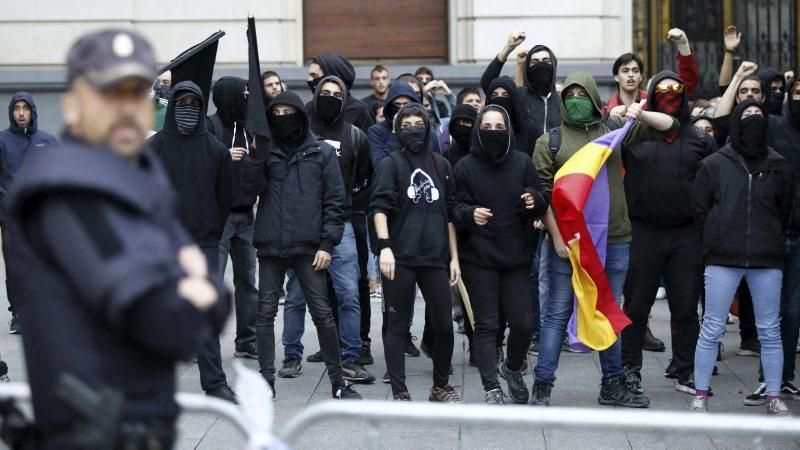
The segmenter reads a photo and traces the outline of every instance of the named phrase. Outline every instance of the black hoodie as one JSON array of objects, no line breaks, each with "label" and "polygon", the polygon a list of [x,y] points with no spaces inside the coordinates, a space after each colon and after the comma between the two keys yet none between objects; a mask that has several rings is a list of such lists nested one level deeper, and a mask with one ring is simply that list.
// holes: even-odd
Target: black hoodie
[{"label": "black hoodie", "polygon": [[[525,64],[526,70],[530,63],[531,55],[540,51],[549,51],[553,69],[553,75],[550,94],[545,98],[535,94],[527,78],[527,69],[524,74],[525,86],[518,88],[522,96],[522,103],[527,118],[533,125],[533,132],[537,138],[551,129],[561,125],[561,112],[560,108],[561,98],[555,88],[555,81],[557,74],[557,60],[555,55],[546,45],[536,45],[527,53]],[[489,87],[492,81],[500,76],[504,64],[495,57],[481,76],[481,86],[488,98],[491,91]]]},{"label": "black hoodie", "polygon": [[[425,148],[416,153],[408,149],[398,134],[401,148],[389,154],[377,168],[373,182],[374,189],[370,207],[370,221],[378,212],[387,215],[391,248],[397,263],[404,266],[448,268],[450,260],[448,223],[452,222],[452,209],[455,205],[455,186],[450,165],[444,157]],[[394,128],[399,130],[402,117],[413,110],[424,118],[426,131],[430,134],[430,121],[424,108],[419,103],[409,103],[400,108],[394,118]]]},{"label": "black hoodie", "polygon": [[[521,152],[513,151],[514,137],[507,112],[498,106],[489,105],[480,112],[476,121],[478,125],[486,111],[500,111],[504,116],[509,137],[509,148],[504,158],[498,163],[487,155],[480,138],[479,126],[473,127],[471,154],[461,159],[454,171],[458,202],[453,211],[453,221],[458,229],[460,246],[459,258],[468,263],[497,270],[530,266],[535,246],[538,242],[538,232],[533,226],[533,222],[543,216],[549,205],[542,194],[537,171],[531,158]],[[480,226],[474,222],[474,212],[477,207],[489,208],[493,215],[486,225]],[[526,209],[524,201],[520,197],[525,193],[531,193],[535,200],[533,209]]]},{"label": "black hoodie", "polygon": [[[245,131],[246,108],[246,99],[243,94],[248,81],[237,77],[222,77],[215,83],[212,95],[217,110],[215,114],[207,118],[208,131],[223,143],[228,148],[239,147],[247,149],[252,136]],[[241,160],[231,162],[233,202],[231,210],[237,212],[246,212],[251,211],[256,200],[255,196],[244,194],[241,190]]]},{"label": "black hoodie", "polygon": [[738,105],[731,114],[731,143],[702,161],[693,187],[692,198],[695,225],[702,236],[703,250],[706,265],[716,265],[751,268],[783,268],[785,254],[784,235],[793,198],[794,181],[786,160],[764,144],[764,155],[754,160],[747,160],[735,149],[739,144],[739,129],[742,113],[750,106],[762,106],[752,100],[746,100]]},{"label": "black hoodie", "polygon": [[[344,82],[349,92],[351,90],[355,79],[355,69],[348,59],[344,55],[329,53],[325,53],[313,58],[312,61],[321,66],[323,77],[331,75],[336,76]],[[366,133],[370,127],[375,124],[371,111],[367,104],[357,98],[351,97],[344,111],[344,120],[354,125]],[[311,102],[306,104],[306,111],[310,113],[312,110]]]},{"label": "black hoodie", "polygon": [[[160,158],[179,198],[179,217],[199,246],[215,246],[219,243],[232,203],[232,182],[230,153],[225,145],[207,131],[204,117],[207,106],[199,87],[191,81],[184,81],[173,87],[171,91],[163,129],[153,136],[150,141],[154,151]],[[180,135],[175,118],[176,94],[187,90],[201,99],[201,110],[197,125],[189,135]]]},{"label": "black hoodie", "polygon": [[[766,89],[763,91],[765,96],[764,107],[768,110],[770,115],[777,115],[779,116],[783,114],[783,95],[786,90],[784,75],[772,69],[767,68],[758,72],[757,75],[761,81],[762,85]],[[773,92],[770,84],[777,79],[783,82],[783,87],[780,92],[779,99],[773,99]]]},{"label": "black hoodie", "polygon": [[344,229],[346,198],[341,173],[334,148],[310,131],[308,118],[301,99],[296,93],[290,91],[279,94],[270,104],[267,112],[271,128],[273,108],[281,104],[295,107],[303,122],[300,140],[289,147],[274,140],[267,142],[256,141],[257,149],[252,149],[243,162],[243,190],[249,194],[260,195],[254,228],[254,243],[259,257],[279,257],[314,256],[319,249],[331,253],[334,247],[340,243]]},{"label": "black hoodie", "polygon": [[456,125],[456,120],[466,120],[472,122],[474,125],[477,115],[477,113],[473,107],[469,105],[463,104],[454,108],[451,119],[448,125],[449,137],[449,141],[450,147],[444,154],[454,170],[460,159],[469,154],[469,142],[462,147],[452,135],[452,130]]},{"label": "black hoodie", "polygon": [[798,119],[793,119],[792,111],[800,109],[800,100],[795,101],[790,98],[788,102],[789,115],[785,116],[770,115],[768,144],[772,148],[786,160],[792,172],[795,182],[793,202],[791,210],[791,215],[787,229],[787,235],[795,237],[800,236],[800,118],[800,114],[793,115]]},{"label": "black hoodie", "polygon": [[[714,139],[705,132],[688,124],[689,112],[687,96],[684,90],[680,121],[681,125],[677,131],[677,136],[671,143],[663,139],[643,142],[629,148],[621,154],[625,170],[624,184],[630,221],[653,228],[667,228],[692,224],[692,208],[687,199],[690,197],[699,162],[717,150]],[[651,81],[647,96],[649,100],[648,109],[654,106],[654,101],[656,97],[655,86],[665,79],[673,79],[683,84],[683,80],[673,72],[664,70],[655,75]]]},{"label": "black hoodie", "polygon": [[[321,79],[317,86],[312,102],[312,106],[309,118],[311,131],[333,147],[336,151],[343,179],[346,197],[346,215],[348,220],[354,211],[365,212],[368,207],[369,199],[368,192],[372,174],[370,148],[365,134],[357,127],[346,121],[343,112],[351,100],[348,95],[347,87],[342,80],[334,76],[326,76]],[[324,123],[319,116],[317,103],[324,83],[333,81],[342,89],[342,108],[334,121],[328,124]]]},{"label": "black hoodie", "polygon": [[513,80],[505,75],[492,81],[487,94],[487,105],[492,103],[491,93],[498,87],[502,87],[508,92],[512,107],[512,111],[508,111],[511,116],[511,124],[514,130],[515,142],[514,148],[519,151],[525,153],[528,157],[532,156],[536,141],[541,134],[537,131],[535,126],[527,117],[525,113],[520,92],[516,87]]}]

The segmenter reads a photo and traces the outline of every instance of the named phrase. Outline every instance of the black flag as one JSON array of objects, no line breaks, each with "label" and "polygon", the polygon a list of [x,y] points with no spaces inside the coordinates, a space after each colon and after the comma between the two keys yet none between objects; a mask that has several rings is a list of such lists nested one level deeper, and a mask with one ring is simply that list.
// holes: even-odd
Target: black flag
[{"label": "black flag", "polygon": [[[252,134],[267,139],[271,136],[267,121],[265,101],[266,97],[261,80],[260,65],[254,16],[248,17],[247,37],[248,43],[248,61],[249,65],[248,80],[247,114],[245,128]],[[262,138],[261,142],[265,142]]]},{"label": "black flag", "polygon": [[198,85],[204,96],[206,106],[210,100],[213,73],[216,57],[219,39],[225,35],[225,31],[218,31],[203,41],[193,46],[180,54],[158,72],[161,73],[171,69],[172,81],[173,86],[182,81],[191,81]]}]

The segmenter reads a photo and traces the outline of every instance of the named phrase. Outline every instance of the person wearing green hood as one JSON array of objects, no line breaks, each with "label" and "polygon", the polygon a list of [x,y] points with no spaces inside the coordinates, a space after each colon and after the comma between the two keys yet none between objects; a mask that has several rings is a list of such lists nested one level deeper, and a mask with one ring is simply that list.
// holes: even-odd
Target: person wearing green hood
[{"label": "person wearing green hood", "polygon": [[[604,121],[602,117],[602,105],[595,80],[589,73],[576,72],[566,78],[561,96],[562,125],[541,136],[536,142],[533,159],[538,171],[544,193],[549,203],[555,173],[582,147],[609,131],[609,120],[619,128],[626,119],[638,120],[623,141],[621,149],[646,141],[660,139],[675,132],[679,125],[677,120],[666,114],[642,110],[646,100],[627,107],[624,117],[614,116]],[[534,372],[535,378],[532,405],[549,405],[564,335],[572,312],[574,295],[571,283],[572,267],[569,261],[569,250],[557,227],[553,210],[549,208],[544,219],[550,238],[543,251],[547,253],[543,259],[549,261],[549,294],[544,304],[537,365]],[[622,155],[617,149],[607,160],[610,203],[605,269],[615,298],[620,302],[628,266],[631,231],[622,179]],[[618,338],[616,343],[599,354],[603,377],[598,402],[605,405],[644,408],[651,403],[645,395],[632,393],[625,385],[620,343]],[[560,145],[551,140],[551,136],[560,136]]]}]

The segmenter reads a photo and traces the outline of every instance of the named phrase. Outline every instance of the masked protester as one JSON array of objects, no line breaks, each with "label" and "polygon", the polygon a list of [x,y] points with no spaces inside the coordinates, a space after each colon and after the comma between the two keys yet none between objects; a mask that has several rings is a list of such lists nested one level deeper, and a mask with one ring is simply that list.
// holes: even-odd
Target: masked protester
[{"label": "masked protester", "polygon": [[[498,372],[507,381],[509,395],[513,402],[524,404],[528,402],[529,392],[522,375],[523,365],[533,332],[532,296],[519,295],[529,289],[531,264],[539,234],[532,223],[543,216],[548,206],[540,188],[538,174],[530,158],[514,149],[514,132],[508,112],[500,106],[490,104],[479,113],[472,134],[471,154],[463,158],[455,170],[458,203],[453,210],[454,222],[458,228],[461,245],[459,249],[465,284],[470,296],[475,322],[473,350],[477,353],[477,362],[485,392],[485,403],[505,404],[505,396],[498,380]],[[509,332],[507,356],[502,364],[497,365],[496,336],[498,329],[507,327],[505,321],[500,322],[500,310],[508,321]]]},{"label": "masked protester", "polygon": [[[341,54],[326,53],[313,57],[309,66],[307,84],[313,95],[319,83],[325,76],[335,76],[344,81],[348,91],[351,90],[355,80],[355,69],[348,59]],[[348,122],[355,125],[365,133],[375,122],[369,108],[366,103],[356,98],[351,98],[345,108],[344,119]],[[311,103],[307,103],[305,107],[307,112],[312,112],[312,107]]]},{"label": "masked protester", "polygon": [[246,111],[247,81],[237,77],[222,77],[213,86],[213,100],[217,109],[215,114],[206,119],[207,130],[224,144],[231,156],[232,192],[232,206],[224,227],[219,247],[219,260],[220,275],[224,277],[229,256],[233,266],[235,294],[236,329],[234,353],[235,357],[256,359],[257,355],[255,340],[255,318],[258,294],[255,282],[256,256],[252,241],[254,219],[253,208],[257,196],[244,194],[241,189],[242,173],[242,160],[247,153],[248,142],[252,140],[245,128]]},{"label": "masked protester", "polygon": [[[145,441],[150,448],[171,448],[176,440],[175,423],[180,409],[175,401],[177,360],[188,360],[207,336],[219,333],[229,309],[228,293],[214,272],[207,270],[205,259],[179,219],[175,193],[159,159],[145,145],[146,132],[152,124],[153,110],[148,94],[157,67],[150,43],[131,30],[109,29],[82,36],[71,48],[67,59],[68,87],[62,106],[67,128],[53,152],[32,152],[18,173],[8,198],[8,223],[12,237],[9,252],[16,264],[9,266],[20,301],[20,314],[25,320],[24,348],[36,422],[36,441],[30,448],[140,448]],[[73,386],[63,382],[69,375],[100,396],[109,390],[121,397],[118,410],[108,403],[99,414],[120,414],[109,440],[85,431],[104,426],[77,411],[62,397]],[[123,46],[131,52],[113,51]]]},{"label": "masked protester", "polygon": [[[566,240],[573,238],[560,235],[554,212],[549,208],[544,220],[551,240],[542,250],[548,267],[540,269],[549,271],[549,293],[543,305],[541,327],[532,403],[536,405],[548,405],[568,321],[573,310],[572,267],[568,259]],[[678,120],[663,113],[642,110],[641,103],[628,108],[626,118],[639,120],[628,132],[622,144],[622,149],[613,152],[607,161],[609,193],[610,198],[605,269],[614,296],[620,303],[628,267],[631,231],[622,179],[622,153],[629,147],[645,141],[662,139],[673,134],[678,129]],[[537,140],[533,159],[539,173],[545,195],[549,202],[555,173],[580,149],[609,130],[601,114],[601,103],[595,79],[585,72],[576,72],[567,77],[561,96],[563,124],[558,131],[561,137],[560,147],[551,149],[550,132]],[[600,353],[602,384],[598,400],[599,404],[631,407],[648,407],[650,402],[646,396],[631,391],[625,386],[619,338],[613,345]],[[612,115],[611,120],[619,127],[624,123],[621,118]]]},{"label": "masked protester", "polygon": [[172,85],[172,80],[171,71],[168,70],[158,75],[155,80],[152,87],[153,99],[155,106],[155,115],[152,129],[154,133],[159,131],[163,128],[168,102],[170,92]]},{"label": "masked protester", "polygon": [[[205,256],[209,272],[220,278],[219,265],[219,243],[231,208],[232,192],[231,159],[227,148],[212,135],[207,132],[205,118],[206,106],[201,89],[191,81],[179,82],[171,91],[164,128],[150,139],[150,145],[160,158],[177,193],[179,201],[179,215],[184,225]],[[228,384],[222,366],[219,337],[213,336],[207,339],[198,351],[198,365],[201,376],[201,387],[209,395],[237,402],[236,396]]]},{"label": "masked protester", "polygon": [[299,96],[292,91],[279,94],[270,104],[267,113],[272,139],[256,142],[243,163],[243,188],[246,192],[259,195],[261,200],[257,209],[253,243],[259,260],[259,299],[256,323],[258,354],[260,371],[275,393],[275,346],[274,323],[278,308],[279,295],[288,269],[292,269],[304,294],[317,331],[321,351],[332,387],[332,397],[336,399],[361,399],[360,395],[342,379],[339,338],[327,294],[326,270],[330,266],[332,253],[342,239],[347,205],[344,185],[335,149],[310,131],[308,117]]},{"label": "masked protester", "polygon": [[530,157],[532,155],[536,140],[540,134],[534,125],[526,116],[520,92],[516,87],[513,80],[508,77],[504,76],[496,79],[491,82],[487,96],[487,105],[492,104],[498,105],[507,111],[511,119],[511,123],[515,136],[515,142],[514,149],[522,152]]},{"label": "masked protester", "polygon": [[773,69],[765,69],[758,72],[758,77],[765,88],[764,92],[765,96],[764,105],[770,115],[775,115],[779,116],[783,115],[783,108],[785,95],[788,90],[786,84],[783,74],[779,73]]},{"label": "masked protester", "polygon": [[690,411],[707,412],[711,375],[726,324],[727,315],[736,289],[742,279],[746,279],[753,298],[765,383],[765,402],[768,415],[792,416],[780,397],[784,354],[781,343],[780,314],[782,271],[786,252],[783,236],[791,212],[794,190],[794,181],[786,160],[767,146],[769,123],[766,108],[752,100],[745,100],[736,107],[730,117],[730,143],[701,162],[694,185],[692,200],[696,227],[702,238],[705,267],[705,311],[695,354],[695,373],[696,395],[691,404]]},{"label": "masked protester", "polygon": [[[335,76],[326,76],[318,84],[312,104],[313,108],[309,118],[311,131],[334,147],[343,179],[346,204],[344,230],[340,244],[333,248],[331,265],[328,270],[334,286],[335,298],[331,297],[333,307],[337,308],[338,314],[334,316],[338,325],[341,348],[342,371],[345,380],[362,383],[372,383],[376,378],[359,363],[362,347],[361,331],[362,315],[358,281],[361,276],[360,262],[354,230],[357,225],[361,226],[363,232],[362,239],[366,239],[366,224],[362,189],[366,190],[372,175],[368,142],[363,132],[353,125],[345,121],[343,112],[349,100],[345,83]],[[301,342],[304,331],[306,302],[296,276],[292,270],[289,274],[284,312],[283,344],[285,357],[282,368],[278,372],[278,377],[293,378],[300,375],[303,346]],[[356,207],[361,213],[363,224],[356,224],[353,220]],[[356,194],[360,194],[358,205],[354,200]],[[320,355],[311,355],[315,359],[323,359]],[[369,291],[365,300],[369,302]]]},{"label": "masked protester", "polygon": [[652,78],[647,96],[649,110],[663,113],[680,120],[682,126],[675,132],[659,140],[644,142],[627,148],[621,157],[627,173],[624,179],[625,194],[631,225],[630,263],[624,291],[624,311],[633,323],[622,331],[622,355],[626,373],[626,383],[631,392],[643,393],[641,381],[642,355],[648,331],[648,319],[662,278],[666,286],[672,332],[672,362],[667,371],[677,377],[676,390],[694,395],[693,364],[698,331],[697,300],[702,294],[702,255],[700,242],[694,228],[691,206],[686,199],[690,197],[698,163],[717,149],[714,141],[706,132],[690,125],[686,86],[682,78],[670,71],[662,71]]},{"label": "masked protester", "polygon": [[[471,144],[472,130],[477,116],[477,112],[471,105],[458,105],[453,111],[447,133],[443,133],[443,136],[447,137],[446,146],[448,149],[443,154],[448,160],[453,168],[455,168],[460,159],[469,154]],[[440,139],[440,147],[444,149],[446,147]]]},{"label": "masked protester", "polygon": [[434,334],[431,352],[434,370],[429,400],[448,403],[461,403],[460,398],[448,381],[454,342],[450,292],[448,284],[455,285],[460,277],[455,228],[452,223],[452,209],[455,204],[455,188],[450,165],[444,157],[428,150],[429,119],[422,105],[410,103],[399,109],[394,116],[394,128],[401,146],[400,150],[391,153],[377,169],[374,181],[374,192],[371,201],[370,216],[374,223],[377,239],[372,248],[379,256],[387,323],[384,340],[388,374],[395,400],[407,401],[411,399],[405,380],[404,350],[414,302],[415,285],[419,287],[430,310],[429,324]]}]

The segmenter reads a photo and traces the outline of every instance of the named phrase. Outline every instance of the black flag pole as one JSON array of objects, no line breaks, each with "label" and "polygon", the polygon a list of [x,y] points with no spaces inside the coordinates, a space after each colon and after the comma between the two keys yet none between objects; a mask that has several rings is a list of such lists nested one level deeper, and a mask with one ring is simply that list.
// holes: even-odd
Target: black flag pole
[{"label": "black flag pole", "polygon": [[267,121],[265,101],[266,97],[261,80],[261,74],[257,41],[257,37],[255,19],[251,14],[248,18],[247,34],[248,46],[248,86],[249,94],[247,98],[247,105],[246,128],[248,132],[256,136],[258,141],[263,145],[271,137]]},{"label": "black flag pole", "polygon": [[204,95],[206,104],[210,101],[211,86],[216,58],[219,39],[225,35],[225,31],[218,31],[199,43],[186,50],[176,57],[168,64],[160,69],[159,74],[171,70],[173,86],[182,81],[191,81],[198,85]]}]

